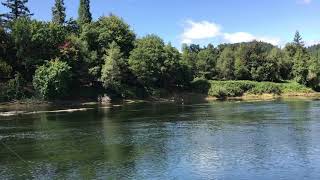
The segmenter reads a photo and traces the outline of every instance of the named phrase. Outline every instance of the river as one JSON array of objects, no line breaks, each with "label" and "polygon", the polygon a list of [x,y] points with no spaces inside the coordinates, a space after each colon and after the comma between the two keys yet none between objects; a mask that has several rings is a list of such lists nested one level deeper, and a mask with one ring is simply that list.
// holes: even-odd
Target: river
[{"label": "river", "polygon": [[244,102],[238,101],[212,102],[196,104],[152,103],[141,103],[110,107],[91,106],[73,107],[67,111],[65,107],[48,107],[38,112],[28,110],[15,115],[3,113],[9,109],[1,108],[2,116],[0,116],[0,179],[185,179],[288,179],[292,180],[311,179],[320,180],[320,101],[304,100],[274,100],[276,101]]}]

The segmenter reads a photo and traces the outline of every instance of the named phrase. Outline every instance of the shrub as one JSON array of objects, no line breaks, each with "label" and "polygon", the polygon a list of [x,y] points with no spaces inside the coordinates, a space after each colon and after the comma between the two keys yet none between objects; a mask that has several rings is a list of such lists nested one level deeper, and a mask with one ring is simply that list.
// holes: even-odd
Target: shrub
[{"label": "shrub", "polygon": [[222,96],[229,97],[234,97],[241,96],[246,92],[251,89],[255,86],[256,82],[248,81],[210,81],[211,87],[209,91],[209,95],[221,98]]},{"label": "shrub", "polygon": [[208,95],[220,98],[241,96],[245,93],[256,94],[260,95],[263,94],[278,94],[278,95],[282,93],[310,93],[314,92],[311,88],[307,88],[307,87],[296,82],[286,82],[282,83],[266,82],[244,81],[210,81],[211,86],[209,90]]},{"label": "shrub", "polygon": [[281,94],[281,90],[279,86],[280,85],[274,84],[276,83],[264,82],[260,82],[262,83],[257,83],[250,91],[249,89],[249,93],[254,94],[260,94],[258,95],[265,94],[279,94],[277,95]]},{"label": "shrub", "polygon": [[224,87],[215,87],[210,89],[208,94],[211,96],[213,96],[219,98],[224,98],[230,96],[227,94],[229,94],[227,89]]},{"label": "shrub", "polygon": [[307,87],[296,82],[288,82],[286,83],[281,83],[280,86],[282,92],[285,93],[310,93],[314,92],[311,88],[307,88]]},{"label": "shrub", "polygon": [[191,87],[194,92],[201,93],[208,93],[209,90],[211,85],[210,84],[208,80],[201,78],[195,78],[191,83]]},{"label": "shrub", "polygon": [[53,99],[63,97],[67,95],[68,93],[68,84],[70,83],[71,79],[71,73],[70,69],[71,69],[66,62],[59,61],[58,59],[49,62],[45,65],[39,67],[36,71],[33,80],[33,84],[36,91],[45,99]]},{"label": "shrub", "polygon": [[246,91],[246,89],[240,86],[238,86],[234,84],[231,84],[227,86],[212,86],[209,91],[209,94],[210,96],[214,96],[219,98],[226,97],[233,97],[242,96]]}]

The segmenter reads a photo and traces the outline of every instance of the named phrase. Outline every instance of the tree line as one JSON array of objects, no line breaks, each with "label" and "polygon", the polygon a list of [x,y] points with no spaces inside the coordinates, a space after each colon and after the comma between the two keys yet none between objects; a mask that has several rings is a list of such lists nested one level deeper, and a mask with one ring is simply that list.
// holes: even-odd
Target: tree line
[{"label": "tree line", "polygon": [[264,42],[254,41],[246,43],[226,44],[221,44],[215,47],[211,44],[204,47],[194,44],[182,46],[181,52],[169,43],[167,44],[157,35],[151,34],[138,39],[129,25],[116,15],[102,16],[97,20],[93,20],[90,10],[90,0],[81,0],[78,12],[78,19],[66,19],[66,9],[63,0],[56,0],[52,9],[52,21],[46,22],[32,19],[33,14],[27,7],[28,0],[7,0],[1,3],[8,8],[8,12],[0,15],[0,100],[5,101],[33,96],[51,100],[67,97],[71,98],[86,97],[94,98],[102,94],[107,94],[119,97],[142,97],[159,95],[166,91],[189,90],[191,81],[195,79],[218,80],[246,80],[280,82],[288,80],[293,80],[318,90],[320,79],[319,56],[320,46],[305,47],[299,32],[296,32],[293,42],[287,44],[283,49]]}]

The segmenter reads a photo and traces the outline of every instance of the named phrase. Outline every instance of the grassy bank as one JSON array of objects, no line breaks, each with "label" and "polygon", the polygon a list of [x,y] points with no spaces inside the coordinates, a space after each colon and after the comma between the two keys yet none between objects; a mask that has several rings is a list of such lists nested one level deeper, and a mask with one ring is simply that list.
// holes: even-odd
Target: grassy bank
[{"label": "grassy bank", "polygon": [[242,97],[247,96],[256,97],[261,96],[259,97],[282,96],[307,96],[316,95],[317,93],[312,89],[292,81],[288,81],[280,83],[266,82],[244,81],[208,81],[199,79],[192,82],[192,87],[195,92],[207,94],[212,97],[221,98],[219,99],[234,97]]}]

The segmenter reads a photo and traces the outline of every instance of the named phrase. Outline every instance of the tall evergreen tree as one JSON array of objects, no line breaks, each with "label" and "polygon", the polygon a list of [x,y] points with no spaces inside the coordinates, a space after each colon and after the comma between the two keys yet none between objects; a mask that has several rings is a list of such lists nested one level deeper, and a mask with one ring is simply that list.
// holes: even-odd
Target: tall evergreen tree
[{"label": "tall evergreen tree", "polygon": [[10,11],[10,12],[3,14],[0,15],[4,20],[5,22],[14,20],[20,17],[29,17],[33,15],[29,10],[27,6],[26,5],[28,2],[28,0],[6,0],[5,2],[1,2],[3,3],[1,4],[11,10]]},{"label": "tall evergreen tree", "polygon": [[294,78],[298,83],[302,84],[307,85],[308,68],[308,64],[307,63],[309,62],[310,56],[305,47],[302,37],[299,32],[300,31],[296,31],[293,42],[293,47],[291,47],[291,51],[295,53],[293,54],[292,58],[293,62],[292,69],[292,74]]},{"label": "tall evergreen tree", "polygon": [[89,23],[92,21],[92,16],[90,10],[90,0],[80,0],[80,4],[78,12],[78,21],[80,24],[84,24]]},{"label": "tall evergreen tree", "polygon": [[64,0],[55,0],[55,4],[53,8],[52,9],[52,20],[54,23],[61,24],[65,23],[66,14],[65,11],[66,9],[64,5]]},{"label": "tall evergreen tree", "polygon": [[293,43],[297,46],[300,47],[304,47],[304,42],[302,41],[302,37],[299,32],[300,31],[296,31],[294,38],[294,39]]}]

